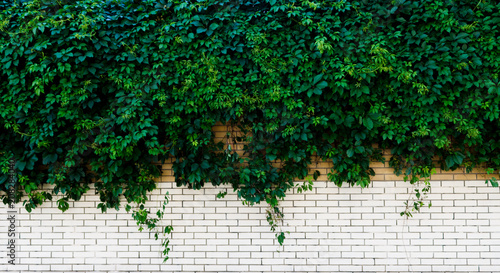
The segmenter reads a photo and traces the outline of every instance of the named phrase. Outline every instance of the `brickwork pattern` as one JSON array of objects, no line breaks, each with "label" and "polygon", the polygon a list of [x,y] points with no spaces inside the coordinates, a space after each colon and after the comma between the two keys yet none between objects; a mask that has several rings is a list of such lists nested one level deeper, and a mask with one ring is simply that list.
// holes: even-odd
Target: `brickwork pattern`
[{"label": "brickwork pattern", "polygon": [[[18,221],[20,236],[18,266],[6,266],[3,253],[0,271],[19,272],[384,272],[500,272],[500,189],[485,186],[483,181],[444,181],[432,181],[432,191],[428,198],[434,205],[408,219],[399,215],[412,190],[408,183],[397,181],[374,181],[369,188],[349,187],[338,188],[331,183],[317,182],[311,192],[290,194],[281,204],[284,208],[285,218],[283,229],[290,232],[283,247],[278,246],[265,219],[266,205],[245,206],[230,189],[225,199],[217,200],[216,194],[227,189],[206,188],[199,191],[176,187],[174,182],[159,182],[159,189],[152,193],[150,206],[159,207],[165,193],[169,192],[171,200],[166,211],[165,222],[174,226],[171,242],[172,248],[171,259],[163,264],[160,255],[160,244],[147,232],[139,232],[131,216],[123,211],[102,213],[95,208],[99,201],[96,195],[87,194],[82,201],[72,203],[70,209],[64,213],[59,211],[55,202],[46,204],[30,214],[19,208]],[[167,175],[161,180],[171,180]]]},{"label": "brickwork pattern", "polygon": [[[171,238],[171,257],[166,263],[162,263],[160,242],[147,232],[139,232],[131,216],[123,210],[103,213],[96,209],[99,199],[92,190],[79,201],[70,203],[70,209],[63,213],[57,209],[56,198],[29,214],[18,205],[17,224],[18,239],[17,266],[7,265],[5,243],[0,248],[0,272],[244,272],[500,272],[500,189],[485,186],[485,170],[478,169],[473,173],[466,173],[462,170],[447,172],[437,169],[431,179],[432,189],[427,199],[433,205],[407,219],[398,214],[405,209],[404,202],[413,195],[414,187],[393,174],[387,163],[372,162],[376,175],[367,189],[346,186],[339,188],[332,183],[315,182],[313,190],[305,193],[290,192],[281,204],[285,214],[283,230],[289,232],[283,246],[279,247],[265,218],[266,204],[250,207],[242,204],[232,189],[207,187],[198,191],[175,186],[171,162],[162,165],[163,175],[158,182],[158,189],[152,192],[148,206],[155,210],[160,207],[168,191],[170,200],[165,212],[164,224],[171,224],[174,228]],[[242,156],[243,143],[232,143],[226,132],[237,134],[232,127],[218,125],[213,128],[217,140],[223,140]],[[310,171],[320,170],[319,181],[325,181],[332,163],[314,162]],[[0,242],[7,242],[7,222],[3,219],[0,223]],[[223,190],[229,192],[224,199],[218,200],[215,195]],[[4,218],[6,207],[1,207],[0,214]],[[387,160],[390,156],[389,151],[383,151]]]}]

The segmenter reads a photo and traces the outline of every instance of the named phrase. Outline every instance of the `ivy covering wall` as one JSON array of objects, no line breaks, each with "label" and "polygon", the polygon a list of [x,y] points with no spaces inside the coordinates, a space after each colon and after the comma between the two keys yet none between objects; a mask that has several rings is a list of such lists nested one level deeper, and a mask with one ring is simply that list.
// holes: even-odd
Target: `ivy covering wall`
[{"label": "ivy covering wall", "polygon": [[[16,197],[27,196],[25,206],[29,211],[55,194],[62,193],[58,208],[66,210],[69,200],[78,200],[94,181],[101,209],[119,208],[121,196],[130,204],[143,204],[162,171],[157,163],[174,157],[173,168],[177,184],[199,189],[207,183],[232,185],[242,199],[249,203],[269,202],[268,219],[274,231],[281,214],[279,202],[298,180],[316,179],[318,172],[308,179],[309,165],[314,160],[334,161],[328,179],[339,186],[345,183],[367,187],[373,174],[369,161],[386,161],[411,184],[426,179],[435,167],[446,169],[485,167],[492,172],[500,168],[499,108],[500,36],[500,4],[492,0],[345,1],[215,0],[183,1],[99,1],[33,0],[35,1],[0,1],[0,163],[1,167],[0,190],[6,192],[9,159],[14,158],[20,186]],[[232,143],[244,143],[244,154],[240,155],[226,142],[217,142],[211,129],[216,123],[231,124],[243,134],[227,134]],[[140,223],[156,224],[148,220],[147,211],[140,208],[133,214]],[[55,185],[53,192],[39,191],[44,183]],[[392,149],[392,158],[383,158],[380,149]],[[428,185],[416,194],[418,198],[429,189]],[[424,203],[414,202],[415,210]],[[281,243],[285,234],[279,233],[278,238]],[[299,189],[307,190],[307,182]],[[494,178],[490,183],[499,186]]]}]

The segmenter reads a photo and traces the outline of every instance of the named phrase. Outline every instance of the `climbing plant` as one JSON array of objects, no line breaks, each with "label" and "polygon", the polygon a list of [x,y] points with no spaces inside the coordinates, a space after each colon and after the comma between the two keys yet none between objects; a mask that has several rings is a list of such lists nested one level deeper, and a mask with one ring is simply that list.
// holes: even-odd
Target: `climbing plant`
[{"label": "climbing plant", "polygon": [[[327,178],[340,187],[344,183],[366,187],[374,173],[369,161],[388,161],[396,173],[412,184],[427,181],[434,167],[450,170],[465,167],[467,171],[480,166],[496,172],[500,166],[499,110],[500,30],[500,4],[493,0],[392,0],[337,1],[279,0],[55,0],[0,1],[0,166],[0,190],[6,192],[9,160],[15,158],[19,185],[17,201],[25,197],[24,207],[29,211],[59,193],[57,203],[61,210],[68,210],[70,200],[79,200],[93,182],[101,201],[98,206],[104,211],[109,208],[119,209],[122,197],[138,222],[154,229],[163,214],[160,210],[152,219],[143,205],[161,173],[161,163],[172,158],[176,184],[200,190],[205,184],[232,185],[241,199],[250,204],[265,202],[270,206],[267,217],[281,244],[285,236],[277,227],[283,215],[278,204],[299,180],[308,181],[298,189],[307,190],[319,174],[309,167],[314,160],[334,162]],[[216,141],[212,127],[219,123],[231,125],[239,134],[229,133],[225,141]],[[430,188],[426,183],[412,206],[418,210],[423,204],[422,197]],[[381,149],[391,149],[392,157],[383,158]],[[234,150],[235,142],[243,146],[242,154]],[[43,184],[54,185],[53,190],[43,191]],[[497,187],[495,178],[487,181]]]}]

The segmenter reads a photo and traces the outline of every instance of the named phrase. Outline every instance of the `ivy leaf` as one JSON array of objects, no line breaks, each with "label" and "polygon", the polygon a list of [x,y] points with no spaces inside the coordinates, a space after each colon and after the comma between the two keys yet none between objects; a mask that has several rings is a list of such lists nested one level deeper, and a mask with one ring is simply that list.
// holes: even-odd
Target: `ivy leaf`
[{"label": "ivy leaf", "polygon": [[489,181],[493,187],[499,187],[499,184],[497,180],[495,179],[497,178],[493,178],[489,180]]},{"label": "ivy leaf", "polygon": [[367,117],[363,118],[363,124],[366,128],[370,130],[373,129],[373,123],[372,119],[368,118],[370,117]]},{"label": "ivy leaf", "polygon": [[346,152],[346,153],[348,157],[352,157],[354,155],[354,151],[351,147],[351,149],[348,149]]},{"label": "ivy leaf", "polygon": [[447,167],[447,168],[451,168],[455,163],[454,157],[451,155],[449,156],[447,156],[445,160]]},{"label": "ivy leaf", "polygon": [[454,162],[458,165],[461,165],[463,161],[463,160],[465,157],[465,155],[459,152],[457,152],[453,157]]},{"label": "ivy leaf", "polygon": [[317,180],[320,175],[320,173],[317,169],[313,174],[313,179],[316,180]]},{"label": "ivy leaf", "polygon": [[209,27],[210,30],[215,30],[219,25],[216,23],[212,23]]},{"label": "ivy leaf", "polygon": [[42,161],[42,162],[44,165],[56,162],[58,157],[58,155],[56,154],[50,154],[46,156],[45,156]]},{"label": "ivy leaf", "polygon": [[319,89],[323,89],[328,86],[328,83],[325,81],[323,81],[321,82],[317,85],[318,90]]},{"label": "ivy leaf", "polygon": [[356,153],[359,153],[360,154],[365,152],[365,148],[362,146],[357,146],[355,149]]},{"label": "ivy leaf", "polygon": [[353,122],[354,122],[355,118],[354,120],[354,117],[350,116],[347,116],[344,121],[344,123],[347,127],[351,127]]},{"label": "ivy leaf", "polygon": [[23,161],[17,161],[16,164],[15,168],[19,170],[19,171],[23,171],[25,168],[27,163]]},{"label": "ivy leaf", "polygon": [[266,156],[269,161],[274,161],[277,157],[277,155],[271,154],[267,154]]},{"label": "ivy leaf", "polygon": [[205,160],[200,164],[202,165],[200,165],[202,169],[208,169],[210,166],[209,162]]},{"label": "ivy leaf", "polygon": [[324,74],[319,74],[315,76],[313,80],[313,85],[317,85],[315,84],[317,83],[322,79],[323,75]]}]

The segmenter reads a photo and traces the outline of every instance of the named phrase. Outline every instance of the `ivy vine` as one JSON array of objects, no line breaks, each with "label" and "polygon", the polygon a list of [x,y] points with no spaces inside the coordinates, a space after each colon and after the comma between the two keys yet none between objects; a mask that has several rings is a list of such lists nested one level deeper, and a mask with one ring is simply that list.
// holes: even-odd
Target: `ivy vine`
[{"label": "ivy vine", "polygon": [[[152,219],[144,205],[162,171],[159,164],[174,157],[173,169],[177,185],[200,189],[207,183],[232,186],[242,200],[250,204],[265,202],[270,206],[267,217],[281,244],[286,235],[276,228],[283,215],[278,204],[299,180],[308,181],[299,188],[306,191],[319,174],[309,167],[314,160],[334,162],[327,178],[340,187],[344,183],[366,187],[374,174],[370,161],[386,161],[411,184],[427,181],[433,168],[450,169],[484,167],[495,173],[500,167],[499,113],[500,87],[498,76],[500,68],[500,3],[492,0],[393,0],[348,1],[282,0],[143,0],[58,0],[0,1],[0,190],[6,191],[10,159],[15,158],[19,185],[16,200],[26,197],[24,205],[29,212],[55,194],[63,194],[57,201],[60,210],[69,209],[68,200],[79,200],[93,182],[101,201],[100,209],[119,208],[123,196],[138,223],[153,229],[163,215],[161,210]],[[226,141],[217,141],[211,127],[220,123],[232,126],[242,133],[228,135]],[[412,206],[418,211],[430,184],[425,183]],[[387,159],[382,156],[382,149],[391,149],[392,157]],[[43,184],[55,185],[52,191],[41,191]],[[234,150],[234,144],[243,145],[243,155]],[[172,227],[166,227],[161,233],[170,233]],[[499,186],[494,178],[489,183]]]}]

